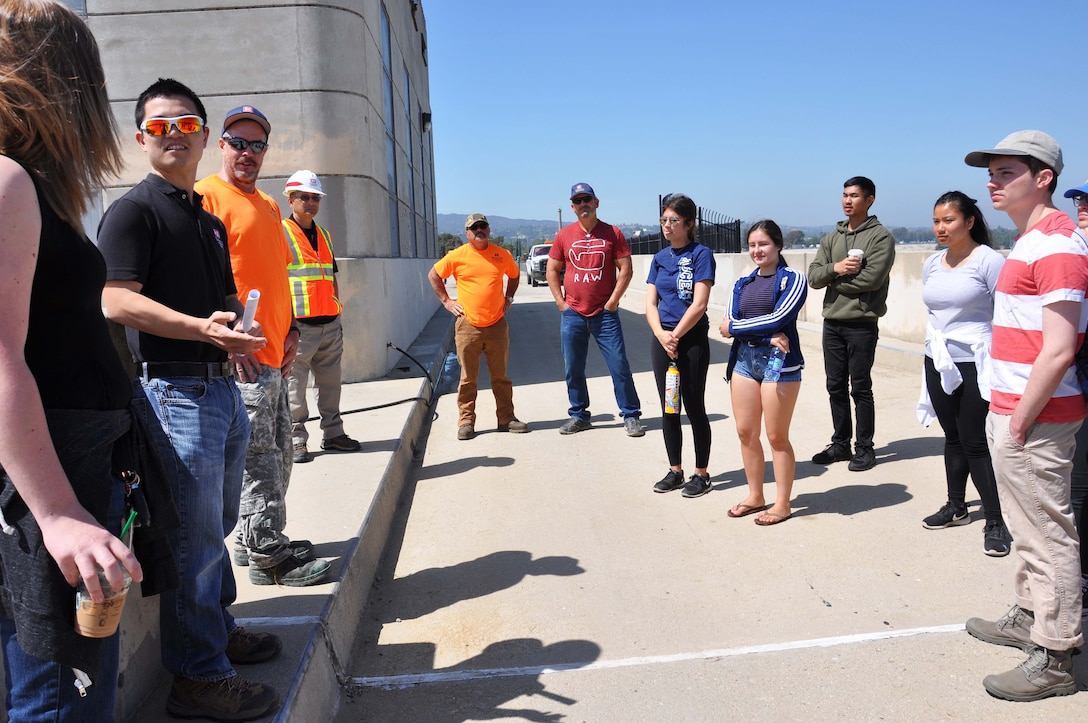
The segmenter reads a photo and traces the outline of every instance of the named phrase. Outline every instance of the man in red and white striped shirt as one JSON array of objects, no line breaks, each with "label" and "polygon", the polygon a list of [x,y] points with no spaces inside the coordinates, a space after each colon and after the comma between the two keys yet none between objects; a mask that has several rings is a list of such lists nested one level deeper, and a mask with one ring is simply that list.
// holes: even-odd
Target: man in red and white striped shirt
[{"label": "man in red and white striped shirt", "polygon": [[991,380],[992,395],[987,430],[1001,504],[1016,549],[1015,606],[997,622],[971,618],[966,625],[969,634],[990,643],[1018,647],[1029,653],[1028,659],[1010,672],[986,676],[982,684],[991,695],[1008,700],[1029,701],[1077,692],[1070,654],[1082,643],[1079,544],[1071,509],[1070,480],[1076,433],[1087,411],[1073,366],[1074,355],[1083,338],[1088,308],[1083,302],[1088,284],[1088,245],[1072,220],[1051,201],[1063,163],[1060,147],[1050,135],[1030,129],[1010,134],[992,149],[968,153],[966,164],[989,169],[988,188],[994,208],[1007,213],[1020,233],[998,278],[994,308]]}]

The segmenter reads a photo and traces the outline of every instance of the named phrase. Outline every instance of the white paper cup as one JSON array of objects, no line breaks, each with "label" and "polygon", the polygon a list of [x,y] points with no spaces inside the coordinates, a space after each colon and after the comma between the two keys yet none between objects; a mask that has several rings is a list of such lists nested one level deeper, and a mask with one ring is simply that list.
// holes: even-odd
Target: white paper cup
[{"label": "white paper cup", "polygon": [[848,251],[848,256],[854,258],[862,259],[864,255],[864,251],[861,249],[855,248]]}]

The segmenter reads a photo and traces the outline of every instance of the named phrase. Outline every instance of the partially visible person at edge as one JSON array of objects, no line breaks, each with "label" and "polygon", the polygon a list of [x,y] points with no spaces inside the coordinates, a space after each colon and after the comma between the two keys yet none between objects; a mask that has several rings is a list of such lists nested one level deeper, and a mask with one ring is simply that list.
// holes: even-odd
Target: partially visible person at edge
[{"label": "partially visible person at edge", "polygon": [[248,577],[252,584],[300,587],[322,583],[329,573],[330,563],[315,557],[313,546],[308,540],[291,541],[284,532],[287,522],[286,497],[292,469],[291,419],[286,378],[291,371],[301,331],[294,319],[287,268],[291,261],[277,202],[256,187],[268,146],[270,123],[262,112],[246,104],[226,113],[218,143],[222,160],[220,171],[196,182],[195,190],[202,195],[204,208],[222,220],[226,228],[233,272],[240,300],[245,299],[253,288],[261,293],[256,315],[269,344],[253,354],[231,354],[251,425],[240,503],[240,522],[233,552],[234,564],[249,567]]},{"label": "partially visible person at edge", "polygon": [[[528,431],[527,425],[515,417],[512,384],[506,373],[509,351],[509,331],[506,315],[513,301],[520,279],[518,266],[509,251],[489,242],[490,226],[485,214],[475,213],[466,217],[465,228],[466,243],[450,251],[429,270],[428,279],[437,297],[447,311],[456,316],[455,343],[461,374],[457,397],[459,412],[457,435],[458,440],[471,440],[475,437],[477,385],[481,356],[486,358],[496,409],[498,432],[524,433]],[[457,299],[450,298],[444,281],[451,276],[456,280]]]},{"label": "partially visible person at edge", "polygon": [[[5,0],[0,3],[0,210],[6,220],[0,229],[0,397],[0,527],[0,629],[7,690],[5,709],[10,721],[113,721],[118,677],[119,633],[104,639],[81,637],[74,630],[75,585],[82,579],[96,602],[104,599],[96,572],[101,569],[112,588],[121,589],[124,569],[138,582],[143,573],[132,552],[118,538],[124,489],[111,470],[112,447],[129,428],[131,387],[113,345],[100,307],[106,267],[99,252],[83,233],[81,220],[92,192],[120,169],[121,158],[97,46],[89,29],[69,8],[49,1]],[[60,341],[79,353],[60,353]]]},{"label": "partially visible person at edge", "polygon": [[[816,255],[808,270],[808,282],[813,289],[824,289],[822,341],[827,388],[833,425],[832,443],[811,458],[813,463],[823,465],[849,460],[850,471],[866,471],[874,466],[875,405],[871,375],[879,335],[878,320],[885,314],[891,271],[895,256],[895,238],[869,211],[875,200],[875,184],[864,176],[855,176],[843,183],[842,207],[847,220],[838,222],[836,229],[822,238]],[[851,421],[850,398],[854,401],[856,431]],[[864,253],[860,257],[849,253],[856,249]],[[851,453],[851,439],[855,430],[854,449]]]},{"label": "partially visible person at edge", "polygon": [[306,463],[313,460],[308,450],[308,434],[305,424],[309,414],[306,396],[310,375],[312,371],[322,434],[321,449],[327,451],[353,452],[361,449],[360,443],[346,434],[340,411],[341,387],[341,360],[343,351],[342,306],[338,297],[337,270],[331,234],[314,221],[325,195],[320,179],[310,170],[299,170],[287,179],[283,193],[287,197],[291,213],[282,223],[286,236],[290,258],[288,273],[294,314],[300,333],[295,359],[287,378],[292,429],[293,463]]},{"label": "partially visible person at edge", "polygon": [[933,210],[933,232],[942,250],[926,259],[922,272],[923,288],[922,297],[928,312],[925,345],[923,392],[919,408],[919,421],[927,427],[935,416],[944,431],[944,462],[948,500],[938,511],[922,520],[923,528],[934,530],[971,523],[966,503],[966,487],[969,474],[980,496],[986,522],[983,530],[985,555],[999,557],[1009,554],[1011,541],[1003,519],[985,428],[990,396],[988,371],[991,346],[994,292],[1005,257],[992,248],[989,231],[976,201],[956,190],[939,196]]},{"label": "partially visible person at edge", "polygon": [[[803,274],[789,267],[782,255],[784,240],[780,227],[770,219],[752,224],[747,233],[748,252],[757,268],[736,282],[727,314],[719,329],[722,336],[733,339],[726,375],[731,387],[731,400],[749,492],[743,500],[726,512],[734,519],[756,513],[755,524],[765,526],[781,523],[792,516],[791,496],[796,464],[794,451],[789,439],[789,430],[799,391],[804,360],[800,348],[796,325],[797,317],[807,297],[807,283]],[[759,432],[764,421],[771,450],[776,489],[775,502],[767,509],[764,493],[765,456]],[[766,367],[777,351],[784,355],[780,376],[775,382],[765,380]]]},{"label": "partially visible person at edge", "polygon": [[237,523],[239,494],[250,427],[227,357],[229,352],[252,352],[267,343],[256,328],[251,335],[230,327],[244,311],[237,298],[222,222],[203,210],[193,186],[208,136],[204,104],[189,88],[173,79],[159,79],[140,94],[135,104],[136,140],[149,161],[151,173],[108,208],[99,225],[98,242],[107,263],[107,282],[101,298],[110,319],[124,325],[143,400],[138,406],[162,459],[182,525],[169,538],[177,559],[180,587],[161,595],[160,608],[162,662],[174,678],[165,708],[173,716],[241,720],[263,716],[279,707],[274,688],[237,676],[233,665],[263,662],[277,656],[283,646],[276,635],[239,628],[228,608],[236,600],[236,583],[223,540]]},{"label": "partially visible person at edge", "polygon": [[[697,208],[693,200],[682,194],[672,194],[664,198],[660,221],[668,246],[654,255],[647,278],[646,318],[655,339],[651,343],[651,360],[662,410],[662,429],[669,465],[668,473],[652,487],[655,492],[663,493],[682,488],[683,497],[698,497],[710,492],[711,485],[708,467],[711,448],[711,428],[705,405],[705,385],[710,362],[709,323],[706,310],[716,271],[716,262],[710,249],[696,241],[695,234]],[[694,439],[695,457],[695,472],[685,481],[681,455],[683,438],[680,417],[681,408],[687,415]],[[666,375],[671,363],[675,363],[679,371],[680,407],[675,413],[666,413]]]},{"label": "partially visible person at edge", "polygon": [[[1088,425],[1082,424],[1075,437],[1076,449],[1071,477],[1071,490],[1072,504],[1077,523],[1078,536],[1081,542],[1080,547],[1082,605],[1088,609],[1088,546],[1085,542],[1088,538]],[[1082,186],[1065,191],[1064,196],[1072,200],[1077,213],[1078,225],[1083,235],[1088,236],[1088,180]]]},{"label": "partially visible person at edge", "polygon": [[1017,647],[1028,653],[1027,659],[1011,671],[984,677],[983,686],[992,696],[1013,701],[1030,701],[1077,692],[1072,661],[1073,650],[1082,644],[1079,544],[1071,507],[1070,478],[1076,435],[1087,410],[1074,368],[1075,351],[1083,340],[1088,307],[1084,302],[1088,281],[1088,245],[1074,223],[1051,201],[1064,163],[1058,141],[1043,132],[1032,130],[1011,133],[992,149],[971,152],[964,158],[968,166],[989,168],[988,188],[995,210],[1006,212],[1020,233],[999,275],[994,301],[990,411],[987,420],[987,435],[1004,516],[1015,545],[1014,606],[998,621],[970,618],[965,627],[972,636],[993,644]]},{"label": "partially visible person at edge", "polygon": [[590,336],[595,339],[611,375],[616,400],[628,436],[640,437],[645,434],[640,422],[641,408],[627,356],[618,308],[631,280],[633,271],[630,249],[620,229],[599,220],[596,213],[600,202],[590,184],[578,183],[571,188],[571,205],[577,220],[560,230],[550,248],[546,274],[549,288],[561,313],[561,338],[569,403],[569,420],[560,427],[560,434],[573,434],[590,428],[589,394],[585,372]]}]

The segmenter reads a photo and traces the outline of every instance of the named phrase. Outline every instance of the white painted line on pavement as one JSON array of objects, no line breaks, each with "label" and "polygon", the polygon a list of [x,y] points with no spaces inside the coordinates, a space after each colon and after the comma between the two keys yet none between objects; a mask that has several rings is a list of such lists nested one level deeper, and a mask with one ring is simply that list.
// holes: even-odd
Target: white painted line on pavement
[{"label": "white painted line on pavement", "polygon": [[766,644],[679,654],[630,658],[620,660],[562,664],[547,666],[530,666],[469,670],[448,670],[425,673],[350,678],[348,683],[362,687],[377,687],[396,689],[431,683],[442,683],[481,679],[538,675],[548,673],[578,670],[597,670],[729,657],[752,654],[827,647],[929,634],[958,632],[964,630],[964,624],[955,624],[894,631],[886,631],[780,643]]}]

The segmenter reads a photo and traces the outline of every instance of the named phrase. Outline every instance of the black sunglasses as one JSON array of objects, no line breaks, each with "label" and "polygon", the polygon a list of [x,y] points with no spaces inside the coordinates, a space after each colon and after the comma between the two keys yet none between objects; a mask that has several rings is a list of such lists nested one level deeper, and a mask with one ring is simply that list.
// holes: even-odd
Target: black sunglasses
[{"label": "black sunglasses", "polygon": [[489,224],[485,223],[476,223],[469,228],[469,230],[474,231],[478,231],[486,229],[489,229]]},{"label": "black sunglasses", "polygon": [[584,196],[572,199],[572,203],[576,205],[580,205],[592,202],[594,198],[593,196]]},{"label": "black sunglasses", "polygon": [[222,137],[225,142],[238,152],[243,152],[247,149],[251,149],[254,154],[262,154],[268,147],[268,143],[264,141],[254,140],[253,141],[228,135],[225,132]]}]

